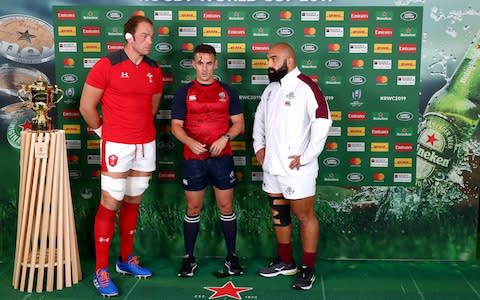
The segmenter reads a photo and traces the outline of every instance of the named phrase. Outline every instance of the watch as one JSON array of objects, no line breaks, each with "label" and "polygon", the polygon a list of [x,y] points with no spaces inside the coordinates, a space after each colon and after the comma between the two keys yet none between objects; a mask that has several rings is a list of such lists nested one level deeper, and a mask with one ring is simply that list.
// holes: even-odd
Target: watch
[{"label": "watch", "polygon": [[228,141],[232,140],[231,139],[231,137],[228,133],[224,133],[226,134],[223,134],[223,138],[227,140]]}]

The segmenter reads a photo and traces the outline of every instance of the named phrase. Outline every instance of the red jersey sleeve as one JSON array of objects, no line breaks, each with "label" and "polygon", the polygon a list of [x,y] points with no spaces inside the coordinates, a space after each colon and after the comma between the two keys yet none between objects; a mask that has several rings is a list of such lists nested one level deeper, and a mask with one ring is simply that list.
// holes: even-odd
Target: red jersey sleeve
[{"label": "red jersey sleeve", "polygon": [[110,74],[111,63],[110,62],[107,58],[103,57],[94,65],[88,74],[85,82],[92,86],[103,90],[107,87],[108,81],[107,77],[108,78]]}]

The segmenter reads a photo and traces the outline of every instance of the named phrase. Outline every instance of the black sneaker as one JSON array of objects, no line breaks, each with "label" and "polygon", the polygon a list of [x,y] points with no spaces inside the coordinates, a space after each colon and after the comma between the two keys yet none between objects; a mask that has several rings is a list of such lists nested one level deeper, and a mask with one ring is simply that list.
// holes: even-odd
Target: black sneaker
[{"label": "black sneaker", "polygon": [[293,275],[297,273],[297,270],[295,262],[293,260],[290,264],[282,263],[278,257],[275,261],[271,262],[268,266],[263,268],[258,271],[258,274],[264,277],[274,277],[280,275]]},{"label": "black sneaker", "polygon": [[224,265],[229,275],[243,275],[244,273],[243,269],[240,264],[238,256],[234,255],[230,255],[232,256],[227,256]]},{"label": "black sneaker", "polygon": [[178,277],[190,277],[194,276],[194,272],[197,267],[196,261],[194,256],[184,256],[181,267],[177,274]]},{"label": "black sneaker", "polygon": [[310,290],[315,280],[315,275],[314,273],[308,266],[302,265],[299,271],[298,277],[293,285],[294,288],[301,290]]}]

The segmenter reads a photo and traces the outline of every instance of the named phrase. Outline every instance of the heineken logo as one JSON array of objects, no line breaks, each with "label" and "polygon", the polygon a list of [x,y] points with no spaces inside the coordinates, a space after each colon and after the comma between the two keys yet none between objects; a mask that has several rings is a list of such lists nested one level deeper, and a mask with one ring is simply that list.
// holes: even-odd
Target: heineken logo
[{"label": "heineken logo", "polygon": [[426,113],[425,119],[422,123],[418,137],[417,154],[417,179],[426,179],[431,177],[437,172],[443,172],[451,168],[456,153],[456,149],[458,134],[448,118],[442,115],[435,113]]},{"label": "heineken logo", "polygon": [[29,129],[33,128],[31,122],[27,119],[22,118],[20,119],[15,121],[9,124],[7,128],[7,140],[10,145],[14,148],[16,149],[20,149],[21,143],[21,132],[25,129]]},{"label": "heineken logo", "polygon": [[417,150],[417,156],[424,159],[425,160],[434,164],[437,166],[445,167],[445,168],[449,167],[451,160],[451,159],[441,156],[441,154],[436,152],[432,150],[426,149],[420,146],[419,146]]}]

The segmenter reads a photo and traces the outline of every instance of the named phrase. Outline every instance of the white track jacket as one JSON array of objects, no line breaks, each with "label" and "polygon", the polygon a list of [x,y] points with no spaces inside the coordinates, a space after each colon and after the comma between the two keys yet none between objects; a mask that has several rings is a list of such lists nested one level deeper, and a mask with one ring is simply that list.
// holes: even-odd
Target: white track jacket
[{"label": "white track jacket", "polygon": [[[280,82],[273,82],[268,85],[261,96],[261,100],[256,110],[253,129],[253,146],[255,153],[265,147],[265,157],[263,165],[263,170],[274,175],[287,176],[312,175],[318,173],[318,157],[323,149],[332,123],[328,106],[323,94],[315,82],[295,68],[282,78]],[[290,169],[289,165],[291,161],[288,157],[294,155],[300,155],[301,169]]]}]

